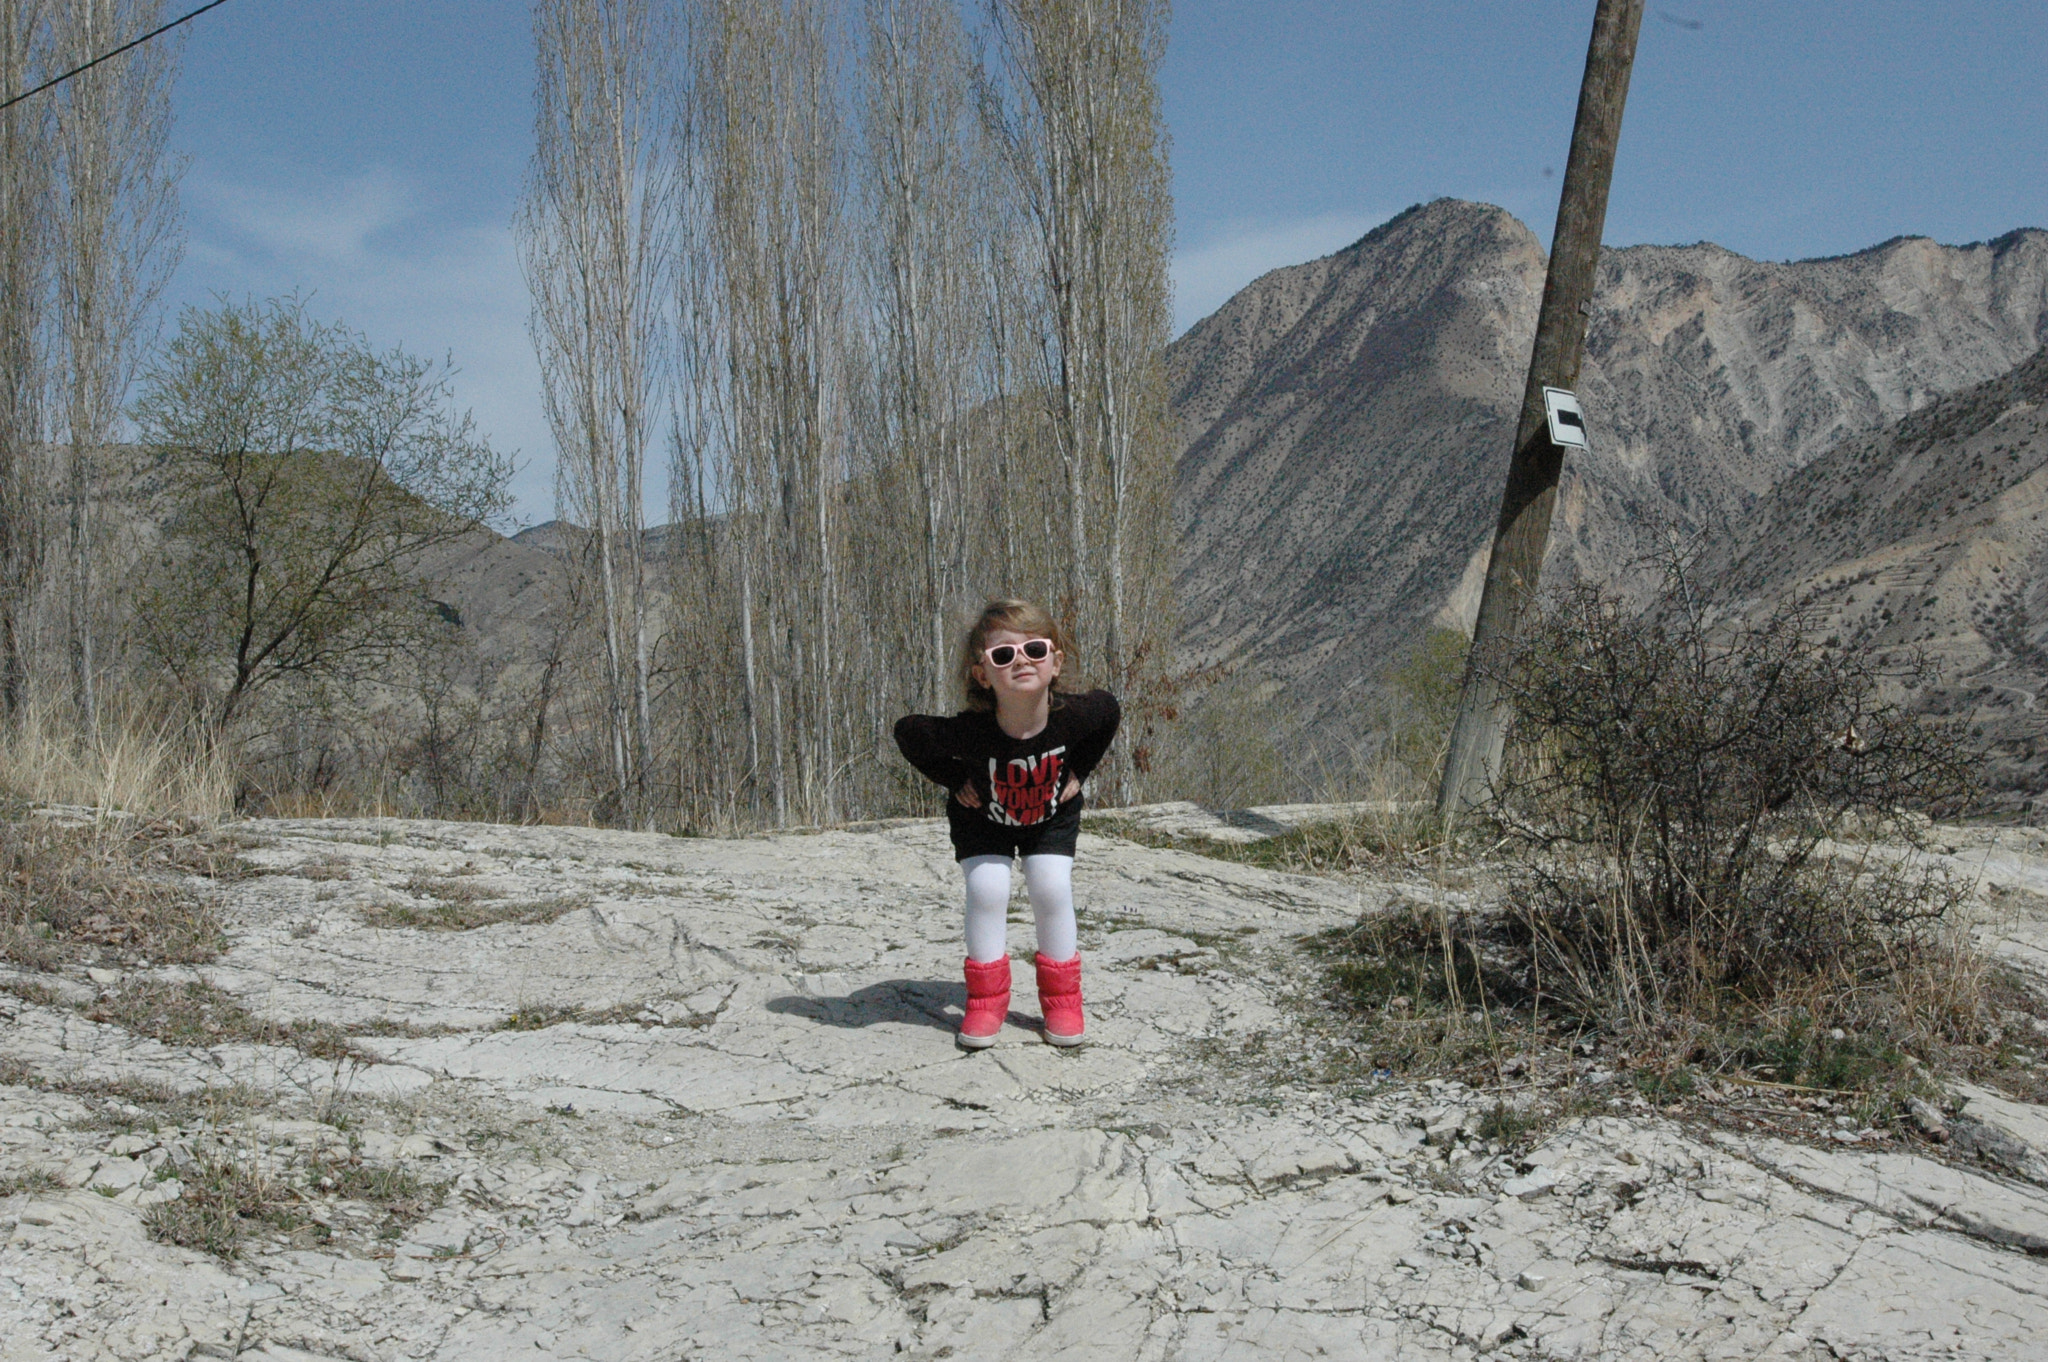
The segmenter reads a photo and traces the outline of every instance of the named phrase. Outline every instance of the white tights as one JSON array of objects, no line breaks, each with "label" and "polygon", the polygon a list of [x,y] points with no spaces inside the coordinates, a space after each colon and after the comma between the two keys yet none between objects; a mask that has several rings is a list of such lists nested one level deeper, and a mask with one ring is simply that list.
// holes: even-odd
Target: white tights
[{"label": "white tights", "polygon": [[[1002,854],[968,857],[959,862],[965,878],[965,921],[968,958],[984,964],[1007,956],[1007,915],[1011,883],[1011,857]],[[1023,858],[1026,887],[1036,922],[1038,952],[1055,961],[1071,960],[1079,951],[1072,888],[1073,857],[1062,855],[1028,855]]]}]

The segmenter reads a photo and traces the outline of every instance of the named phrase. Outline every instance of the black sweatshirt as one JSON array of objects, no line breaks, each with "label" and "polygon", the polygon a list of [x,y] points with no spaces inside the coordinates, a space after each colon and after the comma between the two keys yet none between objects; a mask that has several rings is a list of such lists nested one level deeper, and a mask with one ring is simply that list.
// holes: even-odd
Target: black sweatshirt
[{"label": "black sweatshirt", "polygon": [[971,782],[983,801],[980,814],[1002,826],[1030,826],[1052,818],[1061,808],[1060,794],[1068,777],[1084,782],[1108,750],[1121,719],[1117,699],[1104,689],[1071,695],[1055,692],[1046,728],[1027,739],[1013,739],[1001,730],[993,711],[963,711],[951,717],[909,715],[898,721],[893,732],[905,758],[923,775],[953,793]]}]

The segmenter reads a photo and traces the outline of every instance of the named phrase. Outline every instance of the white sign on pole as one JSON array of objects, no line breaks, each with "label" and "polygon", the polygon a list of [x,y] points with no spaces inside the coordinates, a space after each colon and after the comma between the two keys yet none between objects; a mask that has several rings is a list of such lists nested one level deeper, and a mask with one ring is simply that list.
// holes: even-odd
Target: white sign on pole
[{"label": "white sign on pole", "polygon": [[1576,395],[1568,390],[1546,386],[1543,390],[1550,437],[1554,445],[1583,449],[1590,448],[1582,409]]}]

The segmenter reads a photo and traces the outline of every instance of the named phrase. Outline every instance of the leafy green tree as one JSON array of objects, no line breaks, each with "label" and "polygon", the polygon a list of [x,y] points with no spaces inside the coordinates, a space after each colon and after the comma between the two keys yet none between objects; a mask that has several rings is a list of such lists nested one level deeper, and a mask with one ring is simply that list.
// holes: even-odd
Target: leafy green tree
[{"label": "leafy green tree", "polygon": [[138,592],[144,644],[195,698],[214,733],[225,731],[258,695],[292,684],[322,685],[376,676],[406,643],[424,612],[426,557],[506,507],[511,463],[476,433],[471,415],[455,411],[448,369],[395,350],[379,353],[358,333],[309,319],[302,300],[294,297],[184,311],[178,334],[145,375],[145,392],[133,411],[145,447],[165,476],[169,504],[160,571]]}]

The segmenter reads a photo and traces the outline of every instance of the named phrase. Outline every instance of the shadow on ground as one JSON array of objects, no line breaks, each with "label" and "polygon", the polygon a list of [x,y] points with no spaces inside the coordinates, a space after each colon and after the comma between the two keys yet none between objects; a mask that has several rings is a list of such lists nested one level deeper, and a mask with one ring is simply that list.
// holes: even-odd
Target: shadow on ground
[{"label": "shadow on ground", "polygon": [[[769,1000],[765,1005],[770,1012],[804,1018],[824,1025],[852,1029],[890,1023],[925,1026],[950,1032],[958,1028],[965,1004],[965,985],[958,980],[894,979],[863,986],[843,996],[783,996]],[[1016,1025],[1030,1025],[1032,1021],[1013,1011],[1007,1019]]]}]

